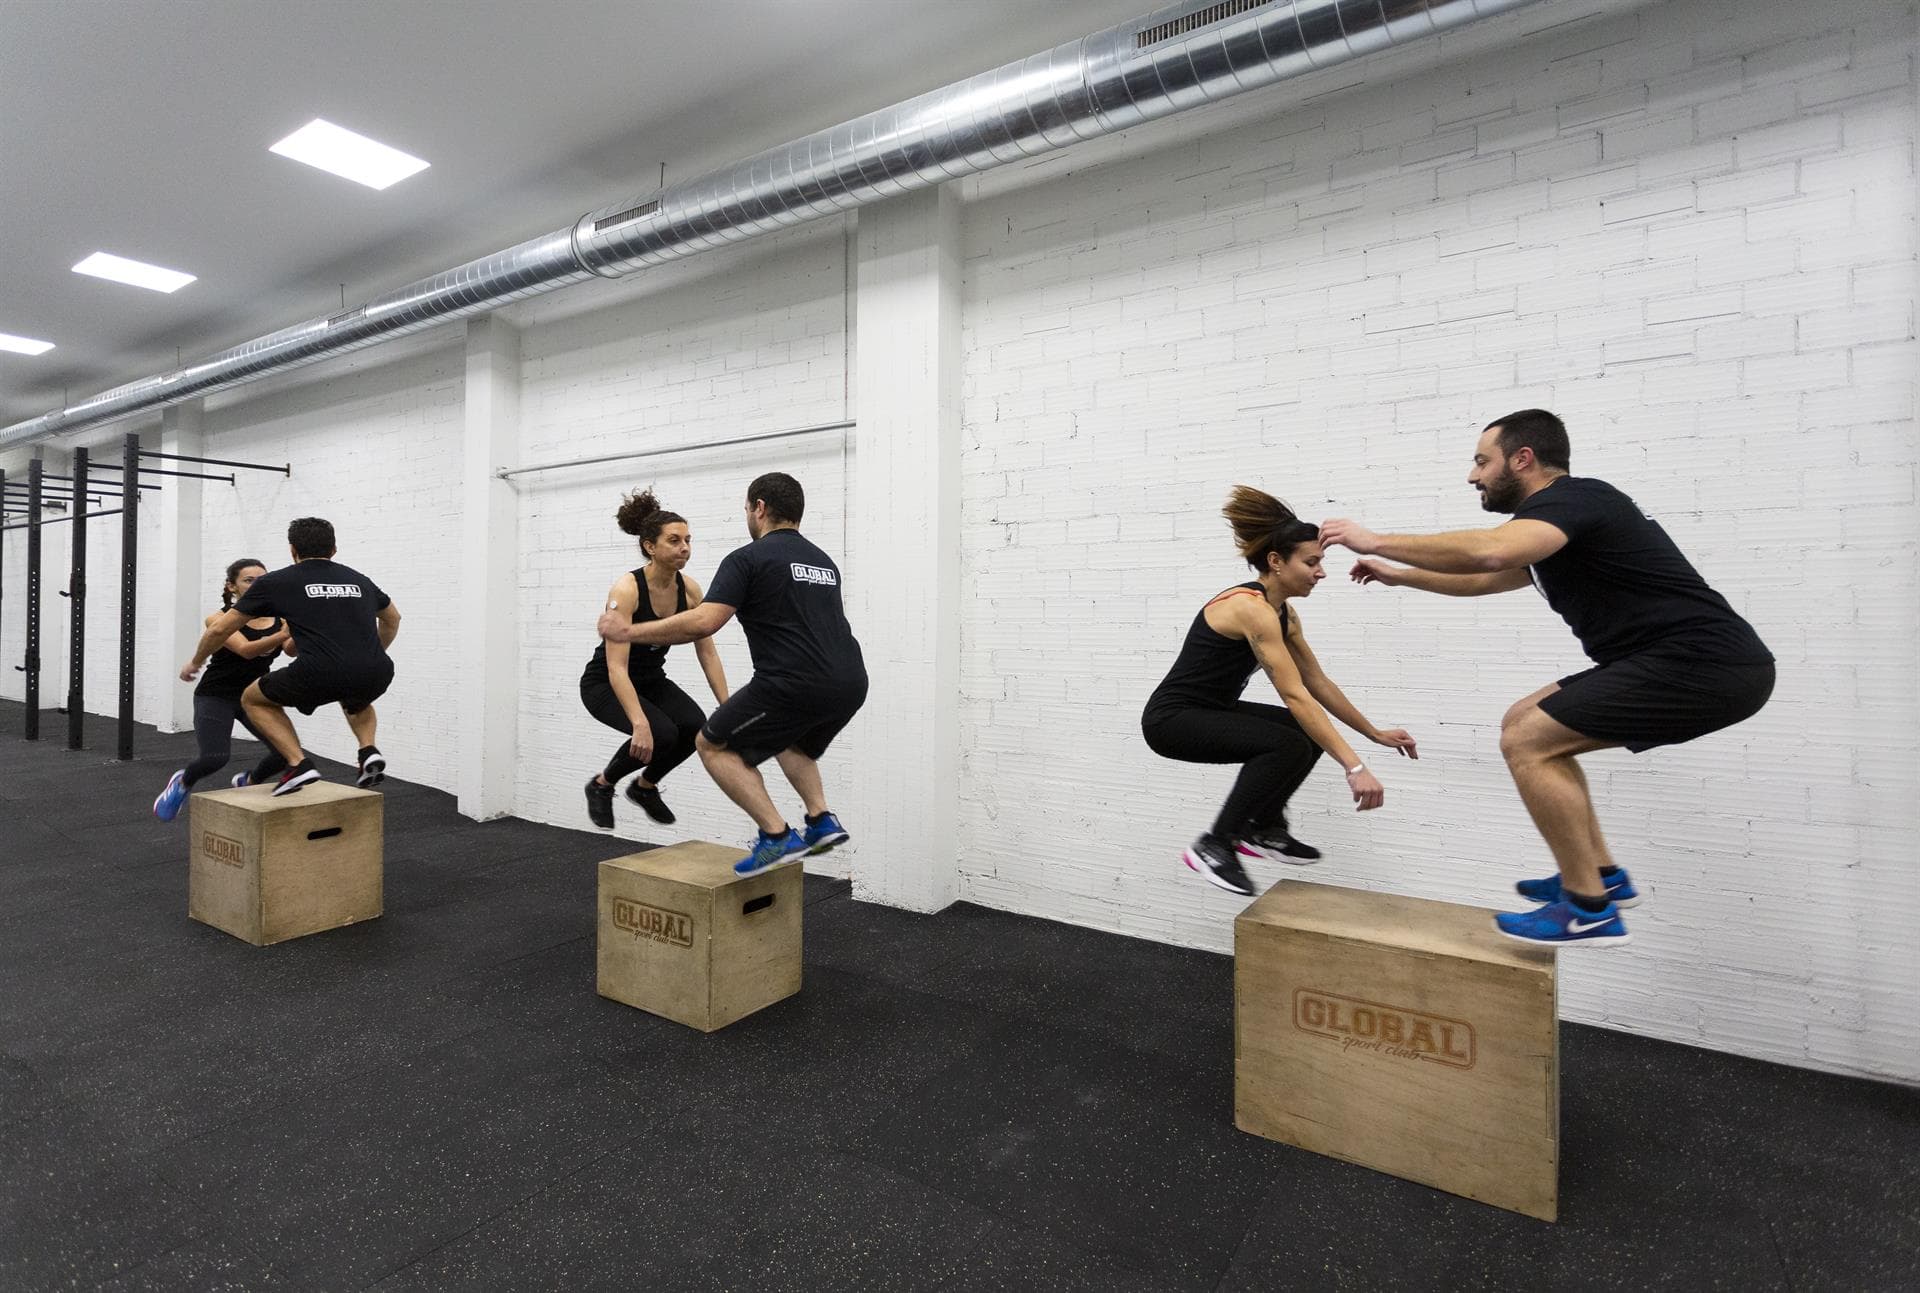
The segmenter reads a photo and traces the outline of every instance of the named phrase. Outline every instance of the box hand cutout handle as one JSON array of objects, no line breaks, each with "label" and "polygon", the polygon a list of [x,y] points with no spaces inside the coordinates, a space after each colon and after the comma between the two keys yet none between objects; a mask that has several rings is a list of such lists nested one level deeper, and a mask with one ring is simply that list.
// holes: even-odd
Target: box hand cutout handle
[{"label": "box hand cutout handle", "polygon": [[747,901],[742,904],[742,916],[750,915],[769,908],[774,905],[777,895],[770,893]]}]

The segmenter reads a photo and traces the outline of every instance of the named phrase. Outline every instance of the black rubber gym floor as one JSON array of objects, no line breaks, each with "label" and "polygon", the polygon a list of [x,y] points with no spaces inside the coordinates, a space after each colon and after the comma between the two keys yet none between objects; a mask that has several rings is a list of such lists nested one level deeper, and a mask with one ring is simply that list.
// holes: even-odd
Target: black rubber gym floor
[{"label": "black rubber gym floor", "polygon": [[846,884],[808,879],[803,993],[712,1036],[600,999],[593,990],[595,863],[625,848],[592,832],[459,818],[449,794],[390,780],[383,919],[261,950],[186,919],[185,823],[158,824],[147,806],[192,739],[141,730],[138,762],[113,762],[111,724],[90,719],[88,753],[64,750],[64,722],[49,712],[38,745],[20,741],[21,706],[0,702],[0,1289],[723,1289],[1906,1288],[1920,1287],[1920,1099],[1913,1090],[1810,1073],[1574,1025],[1564,1027],[1562,1221],[1552,1226],[1245,1135],[1233,1127],[1230,960],[964,905],[930,918],[851,901]]}]

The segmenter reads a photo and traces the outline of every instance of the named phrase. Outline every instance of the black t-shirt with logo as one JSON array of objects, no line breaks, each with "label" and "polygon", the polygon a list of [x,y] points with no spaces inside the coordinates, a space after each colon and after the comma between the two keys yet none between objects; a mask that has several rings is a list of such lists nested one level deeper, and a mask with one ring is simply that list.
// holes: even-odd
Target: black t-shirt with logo
[{"label": "black t-shirt with logo", "polygon": [[756,678],[815,682],[864,683],[866,675],[862,653],[844,614],[839,571],[829,556],[794,529],[773,530],[725,557],[705,594],[708,601],[734,607],[748,641]]},{"label": "black t-shirt with logo", "polygon": [[1749,623],[1706,583],[1662,528],[1619,490],[1598,479],[1566,476],[1533,494],[1514,509],[1514,518],[1543,521],[1564,532],[1568,541],[1560,550],[1529,568],[1535,585],[1569,625],[1590,658],[1600,665],[1655,648],[1673,654],[1708,656],[1721,663],[1764,663],[1774,659]]},{"label": "black t-shirt with logo", "polygon": [[305,668],[328,673],[351,673],[387,666],[387,657],[377,634],[377,614],[391,603],[389,597],[364,575],[330,559],[309,559],[258,577],[233,608],[252,618],[275,614],[287,622],[299,653],[297,659]]}]

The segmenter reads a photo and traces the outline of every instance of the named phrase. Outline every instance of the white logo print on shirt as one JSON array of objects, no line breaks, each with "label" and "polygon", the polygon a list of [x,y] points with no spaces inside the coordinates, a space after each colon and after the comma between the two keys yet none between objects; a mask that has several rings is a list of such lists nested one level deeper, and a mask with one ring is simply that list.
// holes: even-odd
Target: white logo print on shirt
[{"label": "white logo print on shirt", "polygon": [[310,598],[359,598],[363,595],[360,586],[350,584],[328,583],[312,583],[305,586],[305,593]]},{"label": "white logo print on shirt", "polygon": [[792,576],[795,581],[822,585],[837,586],[836,572],[829,568],[817,567],[800,563],[791,563]]}]

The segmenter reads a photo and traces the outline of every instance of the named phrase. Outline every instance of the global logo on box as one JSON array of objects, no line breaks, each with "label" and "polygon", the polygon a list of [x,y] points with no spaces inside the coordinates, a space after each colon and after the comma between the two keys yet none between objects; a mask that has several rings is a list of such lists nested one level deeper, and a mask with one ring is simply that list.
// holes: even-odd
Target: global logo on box
[{"label": "global logo on box", "polygon": [[691,918],[684,914],[654,907],[630,899],[614,897],[611,906],[611,915],[616,928],[658,942],[679,947],[692,947]]},{"label": "global logo on box", "polygon": [[1343,1052],[1359,1050],[1401,1058],[1428,1061],[1464,1070],[1473,1068],[1476,1062],[1475,1028],[1465,1021],[1308,988],[1298,988],[1294,994],[1294,1024],[1297,1030],[1341,1042]]}]

